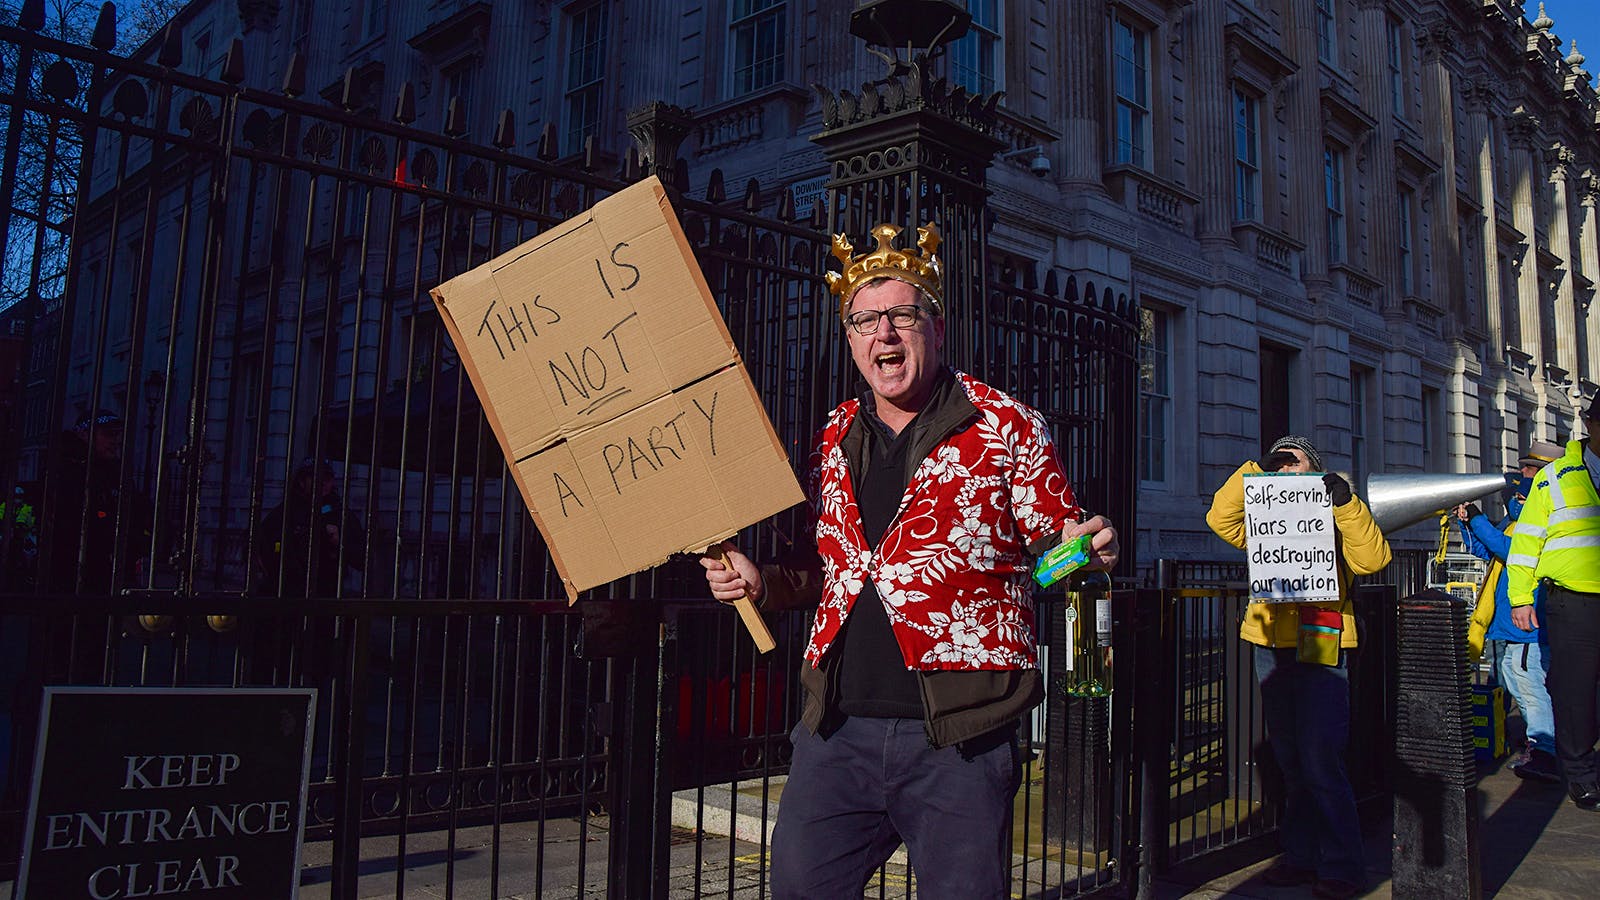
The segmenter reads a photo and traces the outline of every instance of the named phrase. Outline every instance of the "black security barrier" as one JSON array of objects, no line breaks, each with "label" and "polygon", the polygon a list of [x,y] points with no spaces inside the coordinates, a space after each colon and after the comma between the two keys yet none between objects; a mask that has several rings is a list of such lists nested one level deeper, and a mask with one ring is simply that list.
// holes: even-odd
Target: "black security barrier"
[{"label": "black security barrier", "polygon": [[[879,99],[926,104],[921,119],[961,118],[937,162],[918,152],[885,169],[871,142],[900,140],[889,104],[834,113],[822,142],[836,178],[816,209],[797,209],[785,184],[726,186],[718,170],[694,184],[675,149],[693,115],[656,104],[629,117],[643,154],[559,159],[554,126],[529,142],[508,110],[489,134],[472,134],[459,97],[439,131],[419,130],[412,84],[383,97],[380,72],[358,67],[321,91],[309,87],[303,58],[264,75],[236,41],[212,78],[180,72],[186,36],[172,29],[135,60],[114,53],[114,9],[88,46],[42,34],[34,1],[17,22],[0,24],[0,114],[9,126],[0,162],[1,339],[23,364],[0,391],[0,547],[0,683],[7,694],[0,864],[16,863],[43,685],[306,686],[318,688],[303,882],[338,898],[379,877],[400,897],[422,867],[443,867],[445,883],[490,893],[649,895],[764,889],[766,834],[786,769],[805,618],[778,621],[779,651],[757,657],[728,611],[707,602],[698,564],[681,559],[589,592],[571,608],[427,291],[531,238],[647,173],[660,175],[780,439],[798,463],[828,408],[855,390],[824,283],[830,227],[862,236],[876,215],[930,216],[947,226],[941,254],[957,279],[951,361],[1014,392],[1046,417],[1085,507],[1133,523],[1138,317],[1129,297],[989,247],[983,178],[1005,124],[922,73],[879,81]],[[1027,784],[1019,799],[1014,886],[1032,896],[1114,889],[1134,866],[1131,704],[1063,707],[1054,697],[1027,722]],[[772,556],[801,536],[804,511],[796,508],[739,536],[754,556]],[[1131,667],[1131,596],[1119,601],[1118,664]],[[909,892],[915,874],[892,862],[876,882],[884,895]]]},{"label": "black security barrier", "polygon": [[[816,209],[796,209],[785,185],[694,183],[675,151],[693,114],[656,104],[629,117],[644,156],[558,160],[556,129],[519,141],[509,112],[490,135],[469,134],[458,103],[440,133],[417,129],[412,86],[381,98],[371,69],[351,70],[334,91],[308,92],[303,59],[258,85],[236,44],[213,79],[178,72],[184,36],[169,33],[145,60],[120,57],[104,34],[87,46],[51,39],[29,18],[0,27],[0,114],[8,124],[0,165],[1,340],[20,350],[19,374],[0,391],[0,647],[6,741],[0,809],[0,864],[16,862],[43,685],[315,686],[319,691],[302,882],[342,898],[376,877],[401,897],[421,867],[443,867],[445,883],[495,894],[636,896],[765,893],[770,828],[784,785],[807,619],[795,613],[774,622],[780,649],[755,655],[732,613],[706,601],[699,565],[679,559],[564,602],[558,579],[427,293],[434,285],[512,248],[647,173],[660,175],[781,441],[798,463],[828,408],[854,391],[832,301],[821,281],[832,228],[862,236],[876,218],[941,220],[952,283],[952,361],[1037,407],[1051,427],[1082,504],[1133,532],[1136,486],[1137,311],[1125,295],[990,247],[985,170],[1015,124],[914,68],[821,99],[830,189]],[[1012,890],[1029,897],[1138,889],[1156,872],[1271,835],[1273,784],[1248,657],[1239,650],[1237,564],[1166,563],[1156,589],[1114,593],[1112,697],[1074,698],[1061,691],[1060,596],[1039,599],[1048,698],[1027,720]],[[1404,556],[1387,574],[1401,589],[1368,588],[1358,599],[1364,643],[1351,679],[1357,701],[1362,794],[1382,793],[1396,698],[1394,597],[1415,594],[1422,560]],[[741,546],[770,558],[802,536],[799,508],[746,531]],[[882,896],[910,896],[916,875],[892,861],[874,882]],[[312,552],[327,527],[339,533],[334,554]]]}]

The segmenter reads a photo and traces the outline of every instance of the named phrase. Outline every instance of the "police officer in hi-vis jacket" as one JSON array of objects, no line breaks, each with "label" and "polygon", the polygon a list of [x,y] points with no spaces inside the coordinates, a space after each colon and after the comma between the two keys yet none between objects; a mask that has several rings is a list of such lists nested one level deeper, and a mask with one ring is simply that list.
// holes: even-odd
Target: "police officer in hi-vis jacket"
[{"label": "police officer in hi-vis jacket", "polygon": [[[1596,769],[1595,744],[1600,735],[1596,705],[1600,695],[1600,491],[1595,480],[1600,477],[1600,397],[1596,397],[1583,414],[1588,439],[1570,441],[1563,456],[1539,470],[1512,537],[1507,563],[1512,620],[1522,630],[1542,627],[1549,647],[1547,686],[1554,711],[1556,748],[1574,805],[1586,810],[1600,809],[1600,778]],[[1547,588],[1542,624],[1534,605],[1534,589],[1541,584]]]}]

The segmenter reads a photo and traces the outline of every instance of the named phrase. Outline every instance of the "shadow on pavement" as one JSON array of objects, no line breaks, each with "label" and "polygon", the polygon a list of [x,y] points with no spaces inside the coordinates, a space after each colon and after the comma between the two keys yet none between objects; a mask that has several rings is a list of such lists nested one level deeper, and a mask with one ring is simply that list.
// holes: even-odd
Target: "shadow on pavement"
[{"label": "shadow on pavement", "polygon": [[[447,850],[425,851],[407,854],[405,858],[406,868],[410,870],[436,865],[443,865],[452,860],[457,864],[480,854],[476,850],[457,848],[453,854]],[[396,871],[398,867],[398,857],[389,856],[361,859],[358,865],[358,875],[363,876]],[[331,881],[332,865],[304,867],[301,872],[300,885],[305,886],[323,884]]]},{"label": "shadow on pavement", "polygon": [[[1493,813],[1482,820],[1479,832],[1482,889],[1485,896],[1494,896],[1502,889],[1536,844],[1565,800],[1565,794],[1560,785],[1523,779]],[[1485,798],[1481,789],[1478,795],[1481,803]]]}]

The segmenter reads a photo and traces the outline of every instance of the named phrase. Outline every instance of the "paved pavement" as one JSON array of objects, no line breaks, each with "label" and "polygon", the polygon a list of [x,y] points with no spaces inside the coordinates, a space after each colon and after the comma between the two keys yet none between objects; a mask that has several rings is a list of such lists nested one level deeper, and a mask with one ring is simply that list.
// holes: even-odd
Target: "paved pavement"
[{"label": "paved pavement", "polygon": [[[452,851],[444,831],[409,836],[404,873],[398,871],[398,839],[393,837],[363,840],[357,896],[363,900],[403,897],[407,900],[491,898],[498,900],[533,900],[537,898],[605,898],[610,820],[598,814],[581,823],[573,819],[549,820],[540,832],[539,823],[518,823],[502,827],[498,859],[493,852],[494,834],[489,826],[458,829]],[[709,837],[697,842],[692,833],[675,828],[669,861],[669,894],[670,898],[727,897],[742,900],[766,895],[759,845],[722,837]],[[305,845],[300,896],[304,900],[324,900],[330,896],[329,843],[321,842]]]},{"label": "paved pavement", "polygon": [[[583,823],[568,819],[510,825],[502,828],[498,858],[493,852],[494,832],[487,826],[458,829],[452,846],[447,832],[413,834],[407,838],[403,872],[397,862],[401,848],[397,837],[364,840],[357,897],[420,900],[487,898],[526,900],[539,897],[604,897],[609,834],[607,817],[593,816]],[[1521,781],[1508,771],[1494,771],[1479,782],[1481,874],[1484,897],[1559,898],[1600,895],[1600,814],[1580,811],[1567,802],[1561,786]],[[746,839],[707,835],[697,840],[691,829],[673,829],[668,891],[671,898],[724,897],[745,900],[768,895],[763,872],[759,831]],[[1194,866],[1168,875],[1156,883],[1156,898],[1310,898],[1309,887],[1273,888],[1260,879],[1273,860],[1269,858],[1229,871],[1204,873]],[[1383,804],[1367,809],[1366,834],[1371,884],[1364,897],[1386,898],[1394,895],[1390,878],[1391,815]],[[318,900],[329,897],[329,843],[312,841],[304,847],[301,898]],[[874,882],[866,896],[909,897],[903,866],[891,862],[880,884]],[[0,883],[0,896],[9,895],[10,883]]]},{"label": "paved pavement", "polygon": [[[1525,898],[1565,898],[1600,895],[1600,812],[1584,812],[1567,802],[1562,786],[1521,780],[1504,768],[1485,775],[1478,786],[1481,812],[1479,835],[1481,883],[1484,897]],[[1158,884],[1156,896],[1162,900],[1174,898],[1311,898],[1310,887],[1278,888],[1265,884],[1261,877],[1275,857],[1214,877],[1184,877],[1180,872]],[[1394,897],[1389,853],[1392,836],[1392,811],[1379,807],[1365,821],[1366,846],[1371,884],[1364,898]]]},{"label": "paved pavement", "polygon": [[[545,823],[543,866],[537,852],[540,839],[535,823],[507,826],[502,836],[494,893],[490,889],[492,835],[488,827],[458,830],[454,866],[448,866],[444,834],[411,836],[407,849],[407,868],[402,880],[395,870],[396,838],[371,839],[364,846],[360,898],[470,898],[603,897],[609,836],[605,817],[592,817],[583,829],[572,819]],[[1562,787],[1520,780],[1508,771],[1496,770],[1479,783],[1481,875],[1484,897],[1561,898],[1600,895],[1600,813],[1584,813],[1566,802]],[[735,838],[708,836],[698,841],[688,829],[674,830],[668,892],[671,898],[724,897],[746,900],[770,893],[762,882],[761,844]],[[1311,898],[1310,887],[1274,888],[1260,878],[1275,859],[1269,858],[1219,875],[1192,869],[1172,873],[1155,884],[1158,900],[1181,898]],[[1393,897],[1390,861],[1393,817],[1385,804],[1367,808],[1366,837],[1371,883],[1364,898]],[[327,844],[308,844],[301,897],[314,900],[328,897]],[[882,893],[875,881],[866,896],[907,897],[904,867],[891,863],[883,879]]]}]

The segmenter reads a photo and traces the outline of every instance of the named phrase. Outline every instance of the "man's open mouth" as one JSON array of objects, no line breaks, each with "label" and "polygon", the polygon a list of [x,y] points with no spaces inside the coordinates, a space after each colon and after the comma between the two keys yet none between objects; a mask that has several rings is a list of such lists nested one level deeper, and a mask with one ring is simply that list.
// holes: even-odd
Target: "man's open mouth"
[{"label": "man's open mouth", "polygon": [[903,352],[889,352],[877,355],[874,361],[877,366],[881,369],[893,368],[903,364],[905,360],[905,356]]}]

